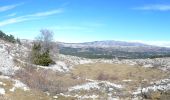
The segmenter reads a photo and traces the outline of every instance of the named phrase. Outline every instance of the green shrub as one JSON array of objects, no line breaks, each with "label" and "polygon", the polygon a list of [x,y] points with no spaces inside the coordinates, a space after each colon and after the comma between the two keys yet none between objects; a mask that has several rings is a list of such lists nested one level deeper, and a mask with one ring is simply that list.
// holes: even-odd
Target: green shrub
[{"label": "green shrub", "polygon": [[21,43],[20,39],[17,38],[16,40],[14,36],[10,34],[10,35],[5,34],[4,32],[0,31],[0,39],[2,39],[9,42],[13,43],[17,43],[21,45]]},{"label": "green shrub", "polygon": [[45,51],[46,52],[41,52],[41,45],[39,44],[34,44],[32,50],[32,62],[37,65],[45,66],[49,66],[49,65],[54,63],[52,59],[51,59],[49,54],[49,50]]},{"label": "green shrub", "polygon": [[0,38],[4,40],[12,43],[16,43],[17,42],[13,35],[6,35],[4,32],[0,31]]}]

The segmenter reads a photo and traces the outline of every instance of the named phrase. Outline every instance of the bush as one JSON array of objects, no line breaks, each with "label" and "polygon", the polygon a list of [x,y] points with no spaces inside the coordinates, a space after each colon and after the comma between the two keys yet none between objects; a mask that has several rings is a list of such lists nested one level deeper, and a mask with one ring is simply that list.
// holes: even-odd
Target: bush
[{"label": "bush", "polygon": [[102,72],[98,75],[97,80],[108,80],[109,79],[109,75],[107,74],[105,74]]},{"label": "bush", "polygon": [[26,66],[24,69],[17,71],[14,77],[18,78],[25,84],[29,87],[33,89],[39,90],[44,92],[48,92],[47,91],[52,94],[61,93],[66,91],[66,88],[64,87],[62,82],[57,80],[56,75],[57,75],[56,72],[51,71],[47,70],[39,70],[41,69],[37,70],[36,68],[30,66]]},{"label": "bush", "polygon": [[41,53],[41,45],[39,44],[34,44],[32,51],[32,62],[37,65],[45,66],[49,66],[49,65],[54,63],[52,59],[51,59],[49,54],[49,50],[45,51],[46,52]]},{"label": "bush", "polygon": [[21,43],[20,39],[17,38],[16,41],[20,46],[21,44]]}]

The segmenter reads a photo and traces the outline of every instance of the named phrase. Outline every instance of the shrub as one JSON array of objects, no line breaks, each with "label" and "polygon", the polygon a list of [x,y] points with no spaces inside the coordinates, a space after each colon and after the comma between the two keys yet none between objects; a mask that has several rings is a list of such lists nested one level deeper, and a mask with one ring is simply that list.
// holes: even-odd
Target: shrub
[{"label": "shrub", "polygon": [[16,41],[20,46],[21,44],[21,43],[20,39],[17,38]]},{"label": "shrub", "polygon": [[119,78],[117,76],[113,76],[109,78],[112,80],[118,80]]},{"label": "shrub", "polygon": [[52,59],[51,59],[49,54],[49,50],[45,51],[46,52],[41,53],[41,45],[39,44],[34,44],[34,45],[32,49],[32,57],[31,58],[33,63],[37,65],[45,66],[49,66],[49,65],[54,63]]},{"label": "shrub", "polygon": [[36,68],[30,66],[26,66],[24,69],[17,71],[15,76],[13,76],[18,78],[25,84],[29,87],[33,89],[35,89],[43,91],[43,92],[47,92],[47,91],[52,94],[60,93],[66,91],[66,87],[65,89],[61,81],[57,81],[56,78],[56,73],[52,71],[46,70],[39,70],[41,69],[37,70]]},{"label": "shrub", "polygon": [[98,75],[97,80],[108,80],[109,79],[109,75],[102,72]]}]

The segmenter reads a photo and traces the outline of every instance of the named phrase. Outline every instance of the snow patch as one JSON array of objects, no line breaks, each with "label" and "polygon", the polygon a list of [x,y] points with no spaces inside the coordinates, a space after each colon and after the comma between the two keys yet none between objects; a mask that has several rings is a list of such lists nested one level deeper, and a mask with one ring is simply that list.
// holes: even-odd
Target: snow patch
[{"label": "snow patch", "polygon": [[80,100],[85,99],[96,99],[100,96],[96,95],[92,94],[94,95],[82,95],[82,96],[77,94],[75,95],[66,95],[62,93],[58,94],[58,95],[66,97],[74,97],[80,99]]},{"label": "snow patch", "polygon": [[87,59],[85,60],[81,60],[80,59],[79,64],[84,64],[93,63],[92,60]]},{"label": "snow patch", "polygon": [[15,71],[19,69],[19,68],[14,65],[13,58],[9,53],[8,50],[5,49],[9,46],[3,45],[5,44],[0,44],[0,48],[1,46],[0,51],[0,57],[1,55],[0,59],[1,63],[0,64],[0,72],[4,75],[12,75],[16,72]]},{"label": "snow patch", "polygon": [[0,85],[5,86],[6,86],[6,84],[2,82],[0,82]]},{"label": "snow patch", "polygon": [[5,95],[5,89],[4,88],[0,88],[0,93],[1,95]]},{"label": "snow patch", "polygon": [[80,85],[79,85],[69,88],[69,91],[82,90],[88,90],[86,91],[93,89],[99,90],[103,88],[107,88],[111,91],[113,91],[115,89],[119,89],[124,88],[120,85],[116,84],[105,81],[99,81],[93,80],[89,80],[90,82]]},{"label": "snow patch", "polygon": [[153,82],[151,82],[151,85],[147,87],[143,88],[140,87],[136,90],[138,91],[133,92],[133,95],[137,95],[141,93],[141,91],[144,93],[146,93],[150,91],[159,91],[157,90],[162,91],[166,91],[170,90],[170,79],[164,79],[159,81]]},{"label": "snow patch", "polygon": [[59,97],[57,96],[53,96],[54,99],[57,99]]},{"label": "snow patch", "polygon": [[16,83],[12,86],[15,86],[11,89],[9,90],[12,92],[14,92],[16,88],[19,88],[25,91],[31,90],[27,87],[27,86],[20,81],[18,80],[14,80],[15,82]]},{"label": "snow patch", "polygon": [[78,96],[79,99],[96,99],[100,96],[96,95],[86,95],[82,96]]},{"label": "snow patch", "polygon": [[127,80],[121,80],[124,82],[131,82],[133,81],[129,79]]},{"label": "snow patch", "polygon": [[143,67],[148,68],[152,68],[154,66],[150,64],[146,64],[148,65],[144,65]]},{"label": "snow patch", "polygon": [[11,79],[9,78],[11,77],[7,76],[0,75],[0,78],[3,79]]},{"label": "snow patch", "polygon": [[69,67],[63,62],[61,61],[57,61],[56,64],[48,66],[37,66],[37,67],[45,69],[49,69],[55,71],[64,72],[68,72],[69,71]]},{"label": "snow patch", "polygon": [[99,85],[98,87],[98,82],[90,82],[82,85],[78,85],[70,88],[69,91],[80,90],[87,90],[96,89],[100,89]]}]

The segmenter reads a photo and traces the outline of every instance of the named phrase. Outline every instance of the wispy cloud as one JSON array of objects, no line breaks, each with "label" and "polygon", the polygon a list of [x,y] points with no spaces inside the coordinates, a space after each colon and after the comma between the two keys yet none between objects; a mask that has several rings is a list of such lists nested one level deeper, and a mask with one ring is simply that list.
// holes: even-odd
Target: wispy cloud
[{"label": "wispy cloud", "polygon": [[39,12],[34,14],[28,15],[27,16],[39,17],[52,15],[61,13],[65,10],[61,9],[54,9],[56,10],[52,10],[44,12]]},{"label": "wispy cloud", "polygon": [[170,5],[156,4],[152,5],[147,5],[140,7],[136,7],[132,9],[139,10],[147,10],[160,11],[170,11]]},{"label": "wispy cloud", "polygon": [[29,20],[32,20],[30,18],[18,17],[14,18],[11,18],[0,22],[0,27],[3,26],[7,25],[21,22]]},{"label": "wispy cloud", "polygon": [[44,12],[40,12],[32,14],[22,16],[14,18],[7,19],[3,21],[0,21],[0,27],[3,26],[16,23],[22,22],[30,20],[34,20],[39,19],[43,17],[52,15],[62,13],[63,11],[63,9],[54,9],[56,10],[52,10]]},{"label": "wispy cloud", "polygon": [[8,5],[4,6],[0,6],[0,12],[2,12],[10,10],[15,8],[23,4],[24,3],[20,3],[18,4]]}]

